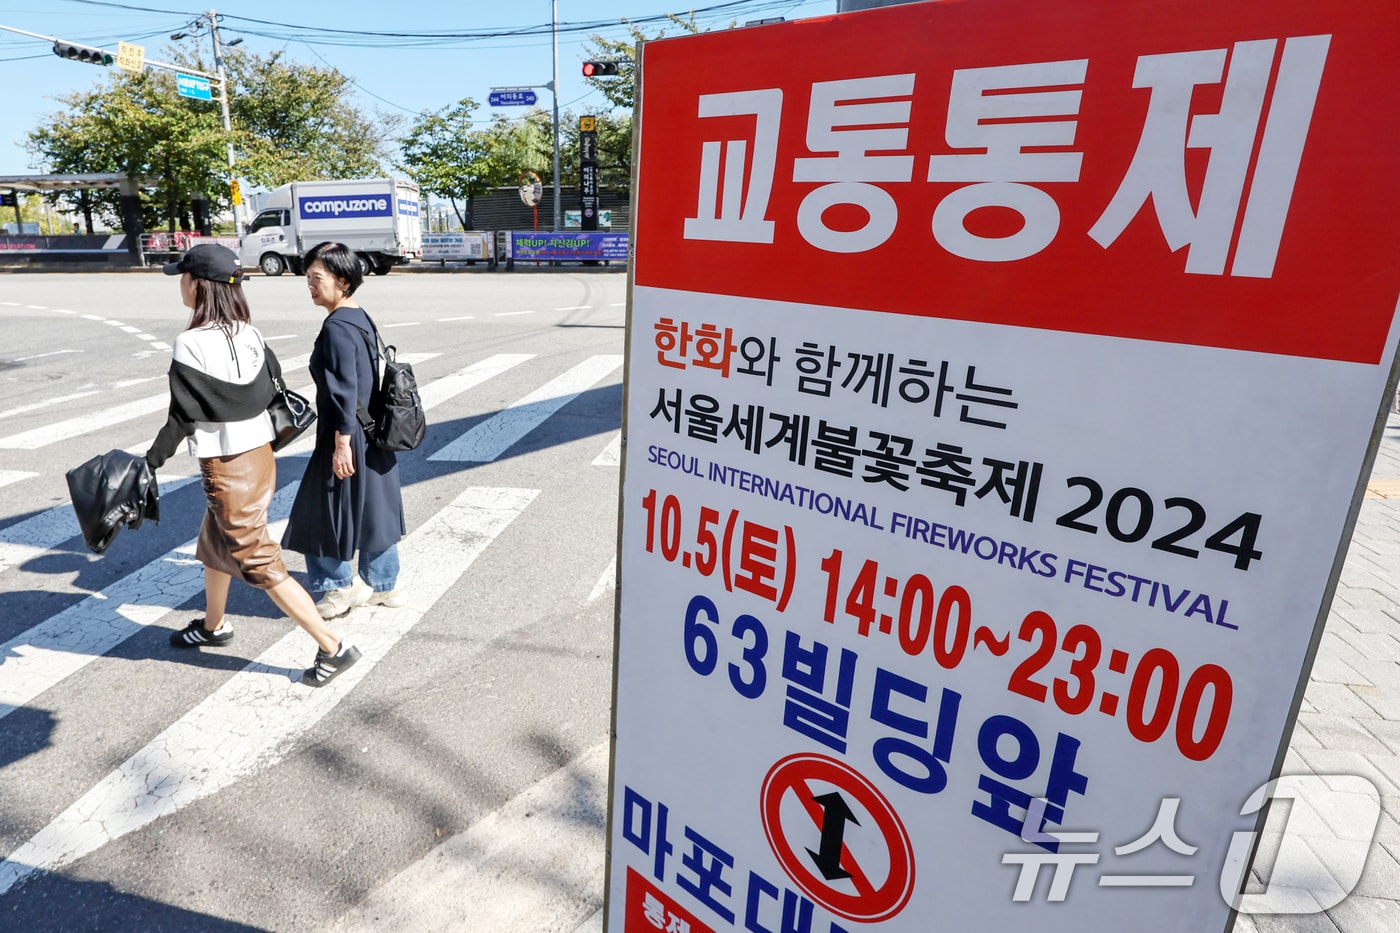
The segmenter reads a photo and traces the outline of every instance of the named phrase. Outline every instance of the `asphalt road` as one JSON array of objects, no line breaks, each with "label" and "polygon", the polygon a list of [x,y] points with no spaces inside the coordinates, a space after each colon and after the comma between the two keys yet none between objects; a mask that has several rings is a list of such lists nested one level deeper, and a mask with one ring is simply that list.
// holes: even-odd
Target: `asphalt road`
[{"label": "asphalt road", "polygon": [[[260,592],[236,583],[230,611],[238,635],[227,648],[182,652],[168,647],[167,634],[203,612],[198,569],[189,550],[204,506],[193,460],[180,453],[162,472],[161,522],[122,530],[107,553],[93,556],[75,533],[63,472],[110,448],[144,451],[164,419],[168,345],[187,320],[173,278],[127,274],[0,274],[0,740],[0,930],[285,931],[330,928],[350,916],[375,929],[373,904],[430,896],[433,862],[452,852],[495,852],[512,865],[477,864],[480,891],[514,868],[515,929],[574,930],[601,903],[601,852],[548,851],[530,841],[472,850],[476,840],[562,808],[571,825],[602,840],[597,760],[608,733],[626,274],[620,267],[371,276],[358,297],[402,355],[415,362],[431,425],[421,449],[401,456],[409,534],[404,544],[408,608],[357,611],[336,625],[367,650],[362,672],[315,692],[291,682],[315,648]],[[322,318],[300,279],[252,277],[246,287],[256,322],[281,359],[293,388],[310,385],[304,361]],[[279,495],[284,502],[306,463],[295,447],[279,456]],[[581,788],[579,761],[592,762],[593,785]],[[464,930],[474,905],[458,902]]]}]

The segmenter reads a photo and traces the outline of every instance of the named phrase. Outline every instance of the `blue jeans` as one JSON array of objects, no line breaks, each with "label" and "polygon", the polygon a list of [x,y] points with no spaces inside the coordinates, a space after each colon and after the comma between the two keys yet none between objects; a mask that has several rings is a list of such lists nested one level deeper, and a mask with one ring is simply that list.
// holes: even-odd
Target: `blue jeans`
[{"label": "blue jeans", "polygon": [[[358,555],[359,576],[377,592],[383,592],[395,588],[400,566],[396,543],[386,550],[378,552],[360,551]],[[309,578],[308,589],[314,592],[325,592],[350,586],[354,575],[351,562],[307,554],[305,558]]]}]

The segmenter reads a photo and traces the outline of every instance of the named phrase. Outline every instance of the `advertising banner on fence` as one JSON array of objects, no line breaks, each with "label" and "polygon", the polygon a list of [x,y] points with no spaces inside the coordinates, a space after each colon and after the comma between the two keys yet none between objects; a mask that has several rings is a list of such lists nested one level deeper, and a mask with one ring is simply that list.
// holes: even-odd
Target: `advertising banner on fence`
[{"label": "advertising banner on fence", "polygon": [[646,43],[641,50],[624,461],[607,930],[731,931],[1222,931],[1230,924],[1259,800],[1281,756],[1324,618],[1394,365],[1400,274],[1400,154],[1394,129],[1400,10],[1391,0],[1201,2],[1197,0],[977,0],[918,4]]},{"label": "advertising banner on fence", "polygon": [[422,251],[421,260],[426,261],[484,261],[492,258],[492,238],[490,232],[474,231],[450,233],[424,234],[422,238]]},{"label": "advertising banner on fence", "polygon": [[566,260],[570,261],[595,260],[624,261],[628,259],[628,232],[617,232],[570,231],[566,232],[511,232],[513,258],[518,261],[531,260]]}]

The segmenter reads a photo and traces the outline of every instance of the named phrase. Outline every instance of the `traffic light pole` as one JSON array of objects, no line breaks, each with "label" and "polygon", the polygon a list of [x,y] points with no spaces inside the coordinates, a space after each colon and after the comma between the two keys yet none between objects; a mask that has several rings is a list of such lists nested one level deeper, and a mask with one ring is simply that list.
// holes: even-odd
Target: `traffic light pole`
[{"label": "traffic light pole", "polygon": [[[223,128],[225,132],[227,148],[227,159],[230,180],[234,179],[235,155],[234,146],[231,134],[231,124],[228,94],[228,83],[222,57],[222,45],[217,26],[217,12],[211,9],[206,15],[210,27],[217,77],[220,89],[220,100]],[[236,234],[241,238],[244,232],[241,205],[233,204],[232,209]]]},{"label": "traffic light pole", "polygon": [[[216,11],[211,10],[206,14],[201,14],[200,18],[208,20],[213,41],[215,62],[217,73],[213,74],[172,64],[144,59],[143,66],[159,68],[178,73],[206,78],[218,83],[223,127],[227,143],[227,158],[230,179],[232,179],[235,160],[234,146],[231,136],[231,123],[228,96],[228,83],[223,63],[222,43],[218,33]],[[0,30],[11,32],[59,44],[65,41],[55,37],[31,32],[13,27],[0,25]],[[233,206],[233,214],[237,232],[240,238],[243,232],[242,213],[239,206]]]},{"label": "traffic light pole", "polygon": [[553,59],[553,78],[551,84],[551,91],[553,98],[553,229],[556,233],[561,231],[562,227],[560,184],[559,108],[558,103],[558,83],[559,75],[558,60],[557,17],[557,0],[552,0],[552,37]]}]

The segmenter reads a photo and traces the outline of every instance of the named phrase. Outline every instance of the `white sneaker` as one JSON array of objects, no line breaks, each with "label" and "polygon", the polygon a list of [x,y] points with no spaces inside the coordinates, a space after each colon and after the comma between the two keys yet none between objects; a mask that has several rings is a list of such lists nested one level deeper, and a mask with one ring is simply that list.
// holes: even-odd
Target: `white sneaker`
[{"label": "white sneaker", "polygon": [[373,588],[356,576],[349,586],[336,590],[326,592],[322,600],[315,605],[322,619],[333,619],[367,603],[374,594]]},{"label": "white sneaker", "polygon": [[384,606],[390,608],[401,608],[407,604],[407,593],[401,589],[396,587],[386,591],[374,592],[369,598],[367,604],[373,606]]}]

